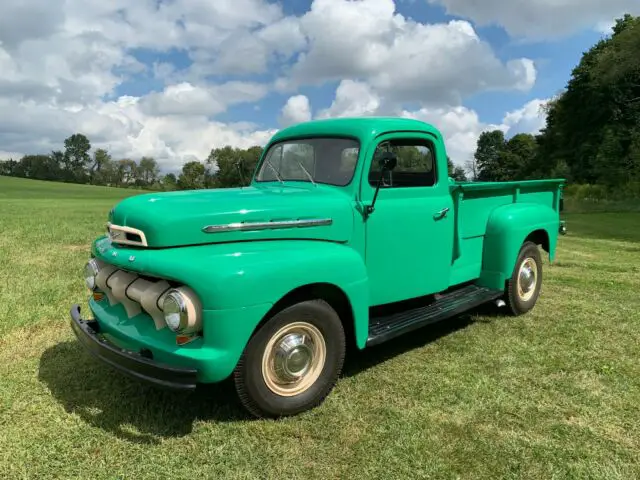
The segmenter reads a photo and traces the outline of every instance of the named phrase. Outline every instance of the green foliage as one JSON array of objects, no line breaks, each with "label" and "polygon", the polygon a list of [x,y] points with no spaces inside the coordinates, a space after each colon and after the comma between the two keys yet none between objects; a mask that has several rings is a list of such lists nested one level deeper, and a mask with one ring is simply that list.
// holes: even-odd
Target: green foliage
[{"label": "green foliage", "polygon": [[451,159],[447,156],[448,173],[449,177],[451,177],[455,180],[459,182],[464,182],[468,181],[468,179],[464,169],[458,166],[455,166]]},{"label": "green foliage", "polygon": [[205,188],[205,179],[206,177],[205,166],[201,163],[197,161],[190,161],[183,166],[182,171],[178,179],[177,184],[179,188],[184,190],[191,189],[201,189]]},{"label": "green foliage", "polygon": [[218,188],[225,188],[236,187],[247,185],[251,178],[256,167],[262,151],[262,147],[256,146],[245,149],[234,148],[226,145],[225,147],[212,149],[206,161],[207,166],[209,167],[207,182],[210,186]]},{"label": "green foliage", "polygon": [[477,149],[474,156],[478,170],[478,180],[483,181],[499,180],[503,176],[501,171],[500,162],[500,154],[503,152],[505,144],[504,132],[495,129],[494,131],[484,132],[479,137],[477,145]]},{"label": "green foliage", "polygon": [[172,173],[168,173],[162,178],[161,185],[161,190],[171,191],[177,189],[177,182],[178,184],[177,177]]},{"label": "green foliage", "polygon": [[601,40],[585,53],[579,63],[573,70],[565,91],[546,104],[547,124],[538,136],[519,134],[507,140],[501,130],[482,132],[479,138],[473,164],[475,179],[485,181],[501,181],[540,178],[565,178],[571,183],[604,185],[609,193],[615,187],[627,191],[626,184],[640,181],[640,54],[640,18],[626,15],[615,24],[611,36]]},{"label": "green foliage", "polygon": [[142,157],[137,168],[136,176],[136,180],[138,184],[142,186],[146,186],[153,185],[157,181],[160,172],[159,167],[155,159],[151,157]]},{"label": "green foliage", "polygon": [[87,175],[86,168],[90,161],[90,157],[89,153],[91,149],[91,145],[89,139],[83,134],[78,133],[70,136],[64,142],[65,150],[63,160],[67,180],[83,183],[86,179]]},{"label": "green foliage", "polygon": [[537,177],[540,171],[538,160],[538,144],[536,138],[529,134],[518,134],[506,141],[503,131],[499,130],[484,132],[480,135],[475,156],[475,163],[477,170],[477,181],[507,181]]},{"label": "green foliage", "polygon": [[637,153],[640,135],[640,37],[640,18],[627,15],[615,24],[611,37],[601,40],[584,54],[580,62],[574,69],[565,92],[551,102],[548,107],[547,125],[540,138],[540,156],[548,163],[550,172],[564,163],[571,180],[582,183],[594,183],[612,186],[640,179],[640,164]]}]

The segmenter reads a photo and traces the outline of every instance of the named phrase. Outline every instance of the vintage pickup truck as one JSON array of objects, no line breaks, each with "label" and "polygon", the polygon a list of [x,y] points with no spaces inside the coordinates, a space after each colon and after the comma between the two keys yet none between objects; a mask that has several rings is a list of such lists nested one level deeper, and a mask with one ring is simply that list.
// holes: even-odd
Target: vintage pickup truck
[{"label": "vintage pickup truck", "polygon": [[82,319],[79,304],[71,306],[71,325],[80,342],[100,360],[137,378],[165,388],[192,390],[198,384],[233,379],[241,402],[251,414],[270,418],[295,414],[319,405],[337,383],[347,348],[363,349],[492,301],[517,316],[531,310],[539,297],[542,279],[542,260],[539,245],[553,261],[558,237],[565,227],[560,219],[562,179],[500,183],[457,183],[448,177],[447,154],[441,133],[428,123],[402,118],[344,118],[306,122],[279,131],[265,147],[249,187],[143,194],[122,200],[108,215],[107,233],[94,241],[84,274],[93,318]]}]

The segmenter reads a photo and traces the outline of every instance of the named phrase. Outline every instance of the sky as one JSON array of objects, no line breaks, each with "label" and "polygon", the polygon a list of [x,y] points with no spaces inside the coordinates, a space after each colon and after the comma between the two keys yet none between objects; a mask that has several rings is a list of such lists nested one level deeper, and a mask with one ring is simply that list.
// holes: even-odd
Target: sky
[{"label": "sky", "polygon": [[501,128],[508,137],[520,132],[535,133],[545,125],[543,104],[562,90],[583,52],[608,33],[614,21],[625,13],[640,14],[640,0],[303,0],[1,0],[0,5],[0,160],[62,149],[64,139],[74,133],[85,133],[95,148],[105,148],[116,158],[155,157],[163,172],[178,171],[186,161],[205,160],[211,149],[228,145],[244,148],[264,144],[277,130],[298,122],[327,117],[374,115],[406,116],[427,121],[442,130],[450,158],[460,166],[472,158],[481,131]]}]

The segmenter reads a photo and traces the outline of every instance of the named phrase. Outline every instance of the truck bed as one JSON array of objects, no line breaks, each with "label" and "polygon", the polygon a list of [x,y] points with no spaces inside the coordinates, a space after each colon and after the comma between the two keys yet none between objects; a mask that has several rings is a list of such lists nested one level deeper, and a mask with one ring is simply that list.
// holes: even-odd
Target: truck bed
[{"label": "truck bed", "polygon": [[564,179],[549,179],[547,180],[538,180],[503,182],[463,182],[451,184],[450,191],[453,199],[455,216],[454,239],[454,244],[450,285],[457,285],[479,277],[482,268],[483,248],[488,224],[490,217],[496,208],[509,204],[522,203],[531,203],[547,206],[559,213],[561,189]]}]

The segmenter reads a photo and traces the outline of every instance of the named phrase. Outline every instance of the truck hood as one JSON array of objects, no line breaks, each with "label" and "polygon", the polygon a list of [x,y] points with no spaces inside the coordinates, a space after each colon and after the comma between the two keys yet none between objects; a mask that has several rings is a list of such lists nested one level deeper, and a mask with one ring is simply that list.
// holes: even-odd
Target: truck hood
[{"label": "truck hood", "polygon": [[305,187],[284,185],[280,186],[251,187],[155,193],[133,196],[122,201],[108,214],[114,244],[125,238],[139,239],[138,235],[129,236],[138,229],[143,235],[143,241],[150,248],[159,248],[225,242],[276,239],[315,239],[342,242],[349,241],[353,228],[353,210],[349,197],[335,188],[321,185]]}]

